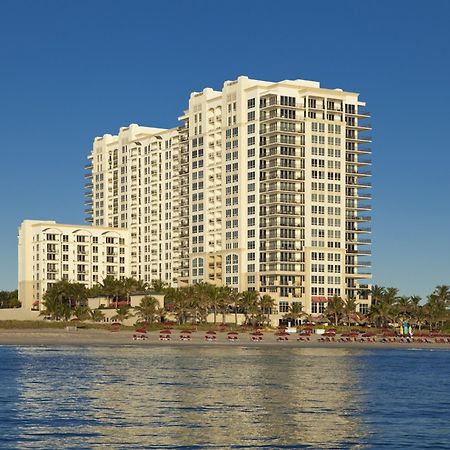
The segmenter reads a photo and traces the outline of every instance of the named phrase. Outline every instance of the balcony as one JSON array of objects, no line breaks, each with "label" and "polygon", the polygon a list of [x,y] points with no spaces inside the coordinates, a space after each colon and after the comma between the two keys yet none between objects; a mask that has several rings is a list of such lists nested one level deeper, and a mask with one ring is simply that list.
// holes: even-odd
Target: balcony
[{"label": "balcony", "polygon": [[354,228],[346,227],[346,232],[361,233],[371,233],[371,227],[364,227]]},{"label": "balcony", "polygon": [[370,159],[360,160],[356,160],[356,157],[350,158],[352,157],[347,157],[346,159],[346,163],[352,165],[363,166],[367,166],[372,164],[372,160]]},{"label": "balcony", "polygon": [[85,183],[84,188],[87,189],[92,189],[93,187],[93,183],[91,182],[87,182],[89,183]]},{"label": "balcony", "polygon": [[266,99],[266,103],[264,105],[260,106],[260,111],[261,111],[278,108],[299,109],[304,109],[304,108],[303,104],[299,103],[295,103],[295,105],[283,105],[277,95],[269,95],[271,96],[261,97],[261,99]]},{"label": "balcony", "polygon": [[371,124],[355,124],[351,125],[347,124],[346,126],[349,130],[350,129],[358,131],[367,131],[372,130],[372,128]]},{"label": "balcony", "polygon": [[345,264],[346,267],[364,267],[366,268],[371,267],[371,262],[367,261],[351,261],[353,262],[346,261]]},{"label": "balcony", "polygon": [[355,193],[346,195],[346,199],[359,200],[370,200],[372,199],[372,195],[370,193],[366,193],[360,194],[356,192]]},{"label": "balcony", "polygon": [[368,143],[372,142],[372,138],[369,136],[357,136],[347,135],[345,139],[348,141],[358,143]]},{"label": "balcony", "polygon": [[359,171],[351,165],[347,164],[346,170],[346,174],[348,175],[361,176],[371,176],[372,174],[371,170]]},{"label": "balcony", "polygon": [[355,116],[361,118],[369,118],[371,115],[371,113],[367,111],[366,111],[358,110],[360,111],[350,112],[346,112],[346,115],[351,116]]},{"label": "balcony", "polygon": [[356,204],[350,205],[352,204],[346,204],[346,209],[350,211],[371,211],[371,205],[365,204]]},{"label": "balcony", "polygon": [[261,135],[280,134],[280,133],[285,134],[294,134],[305,133],[304,129],[299,129],[299,127],[294,127],[290,129],[288,128],[282,127],[279,125],[271,125],[269,126],[261,129],[260,132]]},{"label": "balcony", "polygon": [[346,221],[355,222],[367,222],[371,220],[371,216],[361,216],[350,215],[346,216]]},{"label": "balcony", "polygon": [[292,122],[296,122],[300,119],[299,117],[295,118],[287,117],[282,116],[279,111],[272,111],[270,115],[262,117],[260,117],[260,123],[272,122],[277,121],[277,122],[281,120],[283,121]]},{"label": "balcony", "polygon": [[347,238],[346,241],[347,246],[352,246],[367,245],[371,245],[372,243],[371,239],[366,239],[358,238],[358,237],[354,239]]},{"label": "balcony", "polygon": [[350,181],[346,183],[349,186],[362,189],[367,188],[371,188],[372,186],[373,185],[369,182],[363,181],[363,180],[359,182],[355,181]]},{"label": "balcony", "polygon": [[371,250],[367,249],[368,250],[362,249],[358,249],[354,250],[346,250],[347,255],[364,256],[371,256]]},{"label": "balcony", "polygon": [[372,151],[370,148],[359,148],[355,149],[346,149],[346,153],[352,154],[369,155],[373,152]]}]

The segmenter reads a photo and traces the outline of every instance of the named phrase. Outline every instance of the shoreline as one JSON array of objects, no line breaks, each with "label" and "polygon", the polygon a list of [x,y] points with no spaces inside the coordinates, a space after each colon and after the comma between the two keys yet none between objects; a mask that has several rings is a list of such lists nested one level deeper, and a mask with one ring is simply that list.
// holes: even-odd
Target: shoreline
[{"label": "shoreline", "polygon": [[86,330],[82,329],[35,329],[31,330],[13,329],[0,330],[0,346],[17,346],[28,347],[51,346],[65,346],[94,347],[104,346],[113,347],[121,346],[150,347],[199,347],[203,348],[212,347],[250,347],[254,348],[261,347],[305,348],[373,349],[423,349],[450,350],[450,344],[413,342],[409,343],[395,342],[324,342],[317,340],[321,337],[317,335],[311,336],[310,341],[297,341],[298,335],[290,335],[286,341],[278,341],[274,332],[265,332],[261,341],[252,341],[250,333],[240,333],[237,341],[228,341],[226,332],[218,332],[214,341],[210,342],[205,340],[205,332],[193,332],[191,340],[185,341],[180,340],[180,334],[177,330],[172,333],[171,340],[159,340],[160,335],[158,331],[147,332],[145,340],[134,340],[133,336],[137,333],[131,330],[123,330],[115,332],[95,329]]}]

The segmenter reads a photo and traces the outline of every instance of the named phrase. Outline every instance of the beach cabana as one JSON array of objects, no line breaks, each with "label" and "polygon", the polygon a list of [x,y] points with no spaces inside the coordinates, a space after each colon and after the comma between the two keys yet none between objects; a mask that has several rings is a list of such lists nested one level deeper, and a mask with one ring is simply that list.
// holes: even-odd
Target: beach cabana
[{"label": "beach cabana", "polygon": [[162,341],[170,341],[171,339],[171,330],[167,329],[162,329],[164,330],[160,330],[159,336],[159,340]]},{"label": "beach cabana", "polygon": [[263,333],[260,331],[255,331],[250,334],[251,338],[251,340],[256,342],[261,341],[263,337]]},{"label": "beach cabana", "polygon": [[111,331],[115,332],[119,331],[121,327],[121,323],[119,322],[115,322],[111,324]]},{"label": "beach cabana", "polygon": [[191,339],[191,330],[182,330],[180,333],[180,340],[185,341],[190,341]]},{"label": "beach cabana", "polygon": [[237,332],[228,332],[227,334],[227,338],[229,341],[233,341],[233,342],[238,340],[239,338],[239,333]]},{"label": "beach cabana", "polygon": [[289,333],[285,332],[278,332],[280,333],[276,333],[277,337],[277,341],[287,341],[289,337]]},{"label": "beach cabana", "polygon": [[216,332],[212,330],[210,330],[206,332],[205,336],[205,340],[211,342],[216,340]]}]

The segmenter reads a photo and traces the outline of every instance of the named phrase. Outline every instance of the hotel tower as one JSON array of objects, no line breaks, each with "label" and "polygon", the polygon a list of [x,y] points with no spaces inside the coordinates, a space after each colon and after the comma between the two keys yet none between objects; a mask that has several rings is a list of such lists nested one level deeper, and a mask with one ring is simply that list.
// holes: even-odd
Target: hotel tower
[{"label": "hotel tower", "polygon": [[301,302],[307,313],[321,313],[329,299],[336,296],[357,298],[360,312],[365,313],[369,307],[370,251],[370,153],[367,120],[369,116],[357,94],[337,89],[321,88],[319,82],[300,80],[273,82],[254,80],[241,76],[235,81],[226,81],[221,92],[209,88],[191,94],[188,107],[180,118],[181,126],[170,129],[151,128],[132,125],[120,129],[118,136],[105,135],[94,140],[86,175],[87,219],[93,226],[127,228],[130,241],[131,275],[149,282],[158,278],[178,288],[200,282],[231,286],[241,291],[254,290],[271,295],[276,300],[279,314],[285,313],[293,302]]}]

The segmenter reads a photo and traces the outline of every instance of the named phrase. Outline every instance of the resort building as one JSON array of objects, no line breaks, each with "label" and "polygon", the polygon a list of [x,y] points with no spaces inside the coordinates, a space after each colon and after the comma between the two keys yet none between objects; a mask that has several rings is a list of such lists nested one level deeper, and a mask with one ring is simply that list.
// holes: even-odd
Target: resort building
[{"label": "resort building", "polygon": [[180,152],[179,145],[180,137],[177,129],[167,130],[155,128],[141,127],[133,124],[128,127],[121,128],[117,136],[106,135],[95,139],[89,161],[86,188],[87,221],[96,226],[119,227],[128,229],[130,237],[130,276],[149,282],[155,279],[159,279],[176,286],[177,280],[175,273],[178,268],[180,250],[178,245],[181,221],[180,216],[180,204],[179,171],[174,162]]},{"label": "resort building", "polygon": [[130,258],[129,231],[120,228],[94,227],[83,225],[74,225],[58,224],[53,221],[41,221],[25,220],[21,225],[19,231],[18,258],[19,265],[18,280],[19,300],[25,310],[33,309],[40,310],[43,296],[47,289],[53,285],[56,281],[63,280],[80,283],[90,288],[108,276],[119,278],[130,277]]},{"label": "resort building", "polygon": [[357,93],[321,88],[317,81],[287,80],[275,83],[242,78],[225,82],[221,92],[208,88],[198,93],[192,93],[180,127],[168,129],[142,127],[137,125],[121,128],[117,136],[106,135],[95,139],[86,170],[87,221],[96,227],[123,228],[129,231],[130,275],[148,282],[159,278],[173,286],[186,286],[200,282],[231,286],[239,291],[254,290],[271,295],[277,302],[277,313],[282,316],[294,302],[301,302],[304,312],[315,314],[323,312],[329,299],[336,296],[357,298],[361,314],[369,308],[370,242],[370,159],[368,114]]}]

